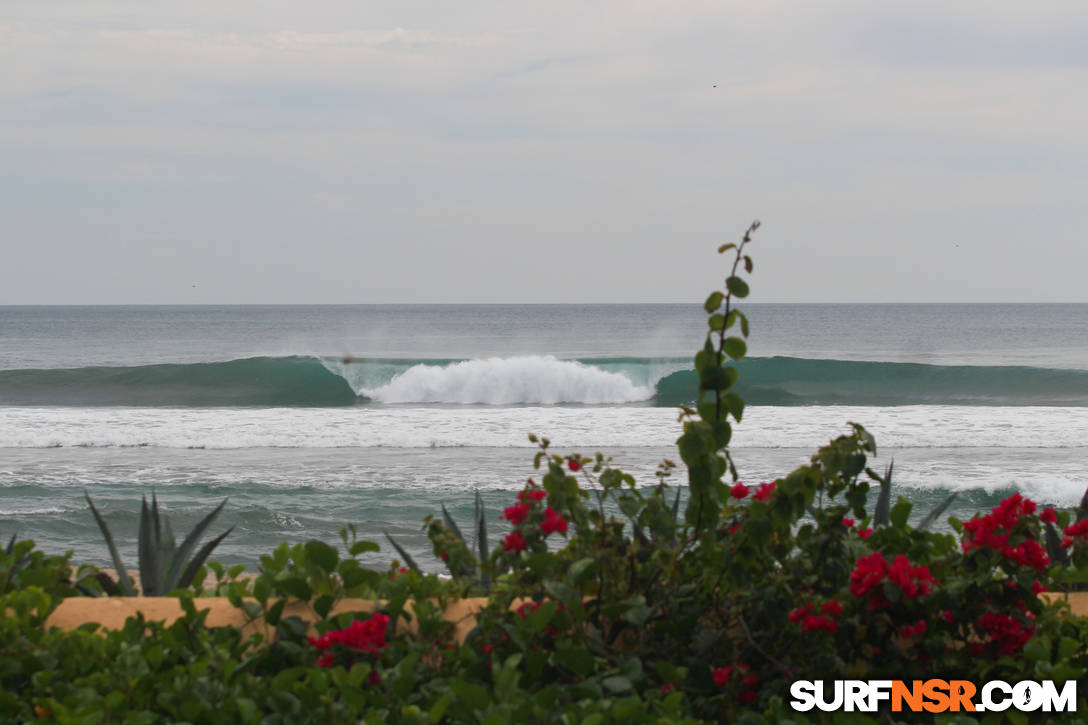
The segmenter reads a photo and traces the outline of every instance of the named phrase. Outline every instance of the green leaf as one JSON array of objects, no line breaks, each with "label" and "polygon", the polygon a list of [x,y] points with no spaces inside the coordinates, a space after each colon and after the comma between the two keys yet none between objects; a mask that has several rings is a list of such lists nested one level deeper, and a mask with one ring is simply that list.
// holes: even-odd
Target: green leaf
[{"label": "green leaf", "polygon": [[723,293],[719,291],[714,291],[709,295],[704,304],[704,308],[707,313],[712,313],[720,308],[724,299]]},{"label": "green leaf", "polygon": [[753,269],[753,263],[751,257],[745,254],[743,258],[744,259],[744,263],[747,273],[752,273]]},{"label": "green leaf", "polygon": [[738,311],[736,313],[740,321],[741,329],[742,333],[744,337],[748,337],[750,332],[749,327],[749,322],[746,316],[742,313]]},{"label": "green leaf", "polygon": [[725,317],[719,313],[711,315],[708,319],[708,325],[711,330],[716,331],[721,330],[725,324]]},{"label": "green leaf", "polygon": [[534,634],[540,632],[549,624],[559,605],[555,602],[547,602],[542,604],[525,618],[525,623]]},{"label": "green leaf", "polygon": [[743,279],[737,276],[732,276],[726,279],[726,288],[732,295],[738,298],[744,298],[748,296],[749,292],[749,286]]},{"label": "green leaf", "polygon": [[746,356],[747,349],[747,345],[743,338],[736,337],[728,337],[723,342],[723,350],[728,356],[735,360],[741,359]]},{"label": "green leaf", "polygon": [[597,559],[590,557],[586,557],[575,562],[568,568],[568,578],[573,584],[578,585],[583,583],[594,575],[597,563]]},{"label": "green leaf", "polygon": [[300,577],[290,577],[275,583],[278,588],[286,593],[299,599],[308,601],[312,595],[312,591],[310,587],[304,579]]},{"label": "green leaf", "polygon": [[745,405],[743,398],[738,394],[734,392],[728,392],[723,397],[723,401],[730,412],[738,423],[741,421]]},{"label": "green leaf", "polygon": [[719,246],[718,251],[719,254],[723,253],[738,246],[734,243],[727,243]]},{"label": "green leaf", "polygon": [[326,594],[319,597],[313,602],[313,607],[318,616],[325,620],[336,599],[331,595]]},{"label": "green leaf", "polygon": [[330,573],[335,572],[339,556],[337,550],[333,547],[321,541],[316,540],[312,540],[305,543],[305,547],[308,561],[312,561],[326,573]]},{"label": "green leaf", "polygon": [[479,685],[469,682],[457,677],[454,677],[449,680],[450,687],[459,699],[463,701],[475,710],[486,710],[490,703],[491,699],[487,691]]},{"label": "green leaf", "polygon": [[902,529],[906,526],[912,507],[911,502],[904,498],[900,497],[890,513],[890,519],[891,523],[894,528]]},{"label": "green leaf", "polygon": [[377,543],[366,540],[362,541],[358,541],[352,544],[349,549],[349,554],[353,557],[363,553],[374,552],[380,552],[380,547]]},{"label": "green leaf", "polygon": [[560,647],[556,650],[555,657],[555,662],[560,665],[570,670],[581,677],[587,677],[592,673],[595,668],[595,659],[593,655],[585,649],[569,648]]},{"label": "green leaf", "polygon": [[611,676],[606,678],[602,681],[602,685],[611,692],[618,694],[633,690],[632,682],[627,678],[622,676]]},{"label": "green leaf", "polygon": [[440,698],[431,708],[428,713],[429,722],[435,725],[441,721],[445,713],[451,699],[449,694],[447,693]]}]

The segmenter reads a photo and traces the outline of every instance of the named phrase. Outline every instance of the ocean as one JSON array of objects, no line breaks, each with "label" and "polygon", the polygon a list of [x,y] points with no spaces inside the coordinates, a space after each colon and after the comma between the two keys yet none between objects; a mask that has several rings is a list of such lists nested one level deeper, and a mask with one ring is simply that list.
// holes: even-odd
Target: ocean
[{"label": "ocean", "polygon": [[[212,531],[235,527],[213,558],[252,566],[280,541],[334,540],[347,523],[384,546],[372,563],[384,567],[393,556],[381,533],[389,531],[428,568],[439,569],[419,525],[443,503],[466,524],[478,489],[491,513],[493,538],[503,530],[497,515],[533,472],[530,431],[550,437],[557,452],[604,453],[648,486],[662,457],[679,460],[674,443],[680,431],[675,406],[694,398],[693,353],[702,345],[706,318],[699,305],[516,305],[0,307],[0,537],[32,538],[47,552],[75,551],[75,562],[109,565],[108,553],[82,495],[88,491],[108,521],[127,564],[134,567],[140,497],[155,492],[180,536],[223,498],[231,499]],[[742,480],[755,484],[786,474],[854,420],[874,432],[879,448],[876,469],[895,461],[895,492],[913,501],[919,516],[952,491],[961,492],[950,513],[965,518],[1016,489],[1045,504],[1074,505],[1088,486],[1088,305],[922,304],[743,304],[752,324],[748,359],[741,362],[739,389],[749,404],[732,446]]]}]

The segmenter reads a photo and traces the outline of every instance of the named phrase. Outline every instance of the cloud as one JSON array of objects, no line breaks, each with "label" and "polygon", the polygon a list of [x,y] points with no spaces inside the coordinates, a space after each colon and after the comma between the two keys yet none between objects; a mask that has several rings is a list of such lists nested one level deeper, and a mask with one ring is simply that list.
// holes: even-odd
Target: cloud
[{"label": "cloud", "polygon": [[[1080,92],[1088,76],[1082,42],[1088,21],[1062,3],[971,2],[933,8],[912,3],[654,2],[557,2],[535,7],[486,1],[446,7],[409,1],[366,8],[344,1],[313,7],[275,0],[251,6],[200,1],[167,8],[137,2],[9,0],[0,21],[0,157],[10,171],[7,200],[0,202],[31,268],[46,269],[52,256],[35,257],[37,247],[102,244],[106,262],[139,237],[206,238],[239,250],[220,263],[240,280],[223,301],[300,301],[467,300],[684,299],[714,240],[758,214],[766,219],[763,272],[771,299],[992,299],[1004,292],[988,280],[1017,272],[1016,248],[1028,232],[1048,236],[1053,262],[1030,271],[1036,281],[1023,298],[1083,299],[1082,284],[1071,271],[1085,257],[1078,240],[1077,188],[1088,167],[1088,103]],[[886,265],[912,266],[919,234],[990,255],[991,275],[964,286],[974,263],[968,256],[946,259],[953,271],[929,284],[899,278],[870,283]],[[88,299],[75,281],[64,291],[70,301],[155,301],[155,290],[119,276]],[[0,303],[52,299],[28,274],[0,276]],[[591,285],[530,262],[544,251],[600,271]],[[290,273],[302,270],[321,284],[291,285]],[[244,260],[275,258],[256,276]],[[344,264],[314,257],[320,250]]]}]

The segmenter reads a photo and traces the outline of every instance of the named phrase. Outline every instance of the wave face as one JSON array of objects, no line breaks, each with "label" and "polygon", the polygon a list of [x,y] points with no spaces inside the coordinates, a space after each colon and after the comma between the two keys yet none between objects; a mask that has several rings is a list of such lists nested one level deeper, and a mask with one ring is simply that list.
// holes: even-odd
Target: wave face
[{"label": "wave face", "polygon": [[[947,405],[1032,406],[1088,406],[1088,371],[1010,366],[943,366],[908,363],[820,360],[781,357],[744,359],[737,364],[740,375],[736,389],[750,405],[788,406],[803,405],[841,405],[892,406],[934,404]],[[693,370],[673,372],[656,385],[655,403],[663,405],[687,403],[693,399],[698,380]]]},{"label": "wave face", "polygon": [[[358,404],[535,405],[619,405],[639,403],[666,407],[694,400],[698,381],[688,358],[591,358],[564,361],[548,355],[462,360],[365,359],[361,360],[292,356],[247,358],[223,362],[53,369],[0,370],[0,406],[133,406],[210,407],[349,406]],[[774,357],[745,359],[738,364],[741,374],[737,389],[750,405],[776,406],[825,405],[896,406],[911,405],[1088,406],[1088,371],[1010,366],[943,366],[906,363],[845,361]]]},{"label": "wave face", "polygon": [[207,363],[146,365],[130,367],[97,367],[13,370],[0,371],[0,402],[6,405],[123,406],[168,406],[191,407],[224,406],[335,406],[356,404],[357,396],[347,381],[329,370],[316,358],[299,356],[277,358],[261,357]]}]

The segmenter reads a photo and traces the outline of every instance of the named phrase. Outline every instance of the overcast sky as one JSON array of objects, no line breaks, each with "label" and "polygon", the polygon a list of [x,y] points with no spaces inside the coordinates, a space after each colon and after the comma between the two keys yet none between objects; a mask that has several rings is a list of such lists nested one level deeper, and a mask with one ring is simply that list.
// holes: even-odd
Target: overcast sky
[{"label": "overcast sky", "polygon": [[714,247],[737,237],[754,217],[765,222],[754,243],[753,299],[760,301],[1088,301],[1088,11],[1082,2],[594,2],[395,2],[2,0],[0,27],[0,304],[699,301],[723,275]]}]

